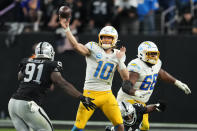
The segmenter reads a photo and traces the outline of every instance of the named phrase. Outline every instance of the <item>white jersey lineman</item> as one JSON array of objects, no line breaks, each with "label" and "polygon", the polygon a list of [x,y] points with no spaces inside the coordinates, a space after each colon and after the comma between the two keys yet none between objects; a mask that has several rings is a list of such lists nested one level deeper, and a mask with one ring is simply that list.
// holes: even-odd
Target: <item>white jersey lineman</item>
[{"label": "white jersey lineman", "polygon": [[158,60],[157,64],[156,64],[151,67],[150,67],[144,62],[138,58],[136,58],[129,63],[127,67],[128,71],[132,71],[137,73],[139,74],[139,78],[135,84],[133,85],[134,89],[145,91],[147,91],[147,92],[144,97],[145,98],[141,98],[134,96],[129,95],[123,92],[121,87],[120,89],[117,96],[117,100],[120,101],[125,100],[129,100],[133,99],[141,102],[146,103],[149,99],[154,89],[155,84],[157,80],[158,74],[158,73],[160,70],[162,64],[160,60]]},{"label": "white jersey lineman", "polygon": [[[116,53],[120,50],[115,49],[113,50],[114,52],[110,54],[105,53],[104,49],[101,47],[95,42],[88,42],[85,46],[90,50],[91,54],[91,55],[86,57],[86,61],[87,65],[86,70],[86,75],[84,87],[85,90],[104,91],[111,90],[111,87],[114,74],[115,71],[119,62],[116,56]],[[124,62],[125,61],[125,57],[124,57],[120,60]]]}]

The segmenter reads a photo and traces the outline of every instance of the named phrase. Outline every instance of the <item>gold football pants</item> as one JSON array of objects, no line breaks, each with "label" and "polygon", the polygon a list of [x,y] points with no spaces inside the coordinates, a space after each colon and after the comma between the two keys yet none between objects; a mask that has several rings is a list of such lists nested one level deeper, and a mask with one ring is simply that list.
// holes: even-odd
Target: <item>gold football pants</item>
[{"label": "gold football pants", "polygon": [[[100,108],[108,119],[111,121],[114,126],[116,126],[120,124],[123,124],[123,120],[121,116],[120,110],[117,102],[116,99],[111,90],[107,91],[100,91],[84,90],[83,96],[89,97],[95,99],[95,100],[91,101],[98,107],[96,108]],[[89,111],[85,108],[81,102],[80,103],[77,114],[75,124],[76,127],[80,129],[84,129],[85,127],[87,122],[94,112],[95,111],[90,109]]]}]

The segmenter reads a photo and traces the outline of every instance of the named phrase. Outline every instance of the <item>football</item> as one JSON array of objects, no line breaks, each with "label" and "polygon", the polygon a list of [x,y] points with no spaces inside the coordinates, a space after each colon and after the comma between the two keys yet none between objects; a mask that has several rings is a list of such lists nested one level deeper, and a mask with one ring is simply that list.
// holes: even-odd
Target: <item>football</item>
[{"label": "football", "polygon": [[59,9],[59,16],[62,18],[66,18],[67,19],[71,17],[71,8],[67,6],[61,6]]}]

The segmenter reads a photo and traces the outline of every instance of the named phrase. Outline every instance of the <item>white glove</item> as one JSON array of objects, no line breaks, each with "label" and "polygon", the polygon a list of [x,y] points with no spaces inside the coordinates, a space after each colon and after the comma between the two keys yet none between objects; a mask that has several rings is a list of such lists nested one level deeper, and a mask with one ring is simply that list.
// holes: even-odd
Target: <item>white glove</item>
[{"label": "white glove", "polygon": [[185,94],[191,94],[191,91],[187,85],[178,80],[176,80],[174,84],[179,88],[185,92]]},{"label": "white glove", "polygon": [[140,98],[144,98],[147,93],[148,95],[148,92],[146,91],[136,90],[135,92],[135,96]]}]

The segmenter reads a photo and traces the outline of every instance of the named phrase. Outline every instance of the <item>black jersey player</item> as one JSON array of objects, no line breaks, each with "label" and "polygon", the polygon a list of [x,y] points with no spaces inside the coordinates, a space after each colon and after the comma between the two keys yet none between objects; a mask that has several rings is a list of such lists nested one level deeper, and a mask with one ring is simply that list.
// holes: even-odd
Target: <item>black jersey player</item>
[{"label": "black jersey player", "polygon": [[[166,107],[166,104],[163,102],[159,102],[156,104],[147,105],[146,107],[141,104],[137,103],[133,104],[130,103],[125,101],[121,101],[120,103],[119,101],[119,106],[124,123],[124,130],[127,131],[136,131],[138,130],[143,118],[143,114],[148,113],[155,111],[164,111]],[[105,130],[106,131],[114,131],[114,127],[107,126]]]},{"label": "black jersey player", "polygon": [[9,113],[13,123],[17,131],[29,131],[29,127],[36,131],[53,131],[53,128],[49,118],[45,112],[41,107],[41,105],[43,98],[46,94],[52,83],[57,85],[57,87],[62,87],[65,92],[74,97],[79,99],[83,103],[87,110],[96,108],[91,98],[83,96],[82,93],[75,89],[73,85],[64,79],[61,74],[62,67],[62,63],[58,61],[54,61],[54,57],[55,53],[52,46],[47,42],[41,42],[36,46],[35,53],[35,58],[31,58],[23,59],[19,65],[19,70],[20,70],[18,74],[19,86],[18,90],[13,94],[9,102],[8,107]]}]

